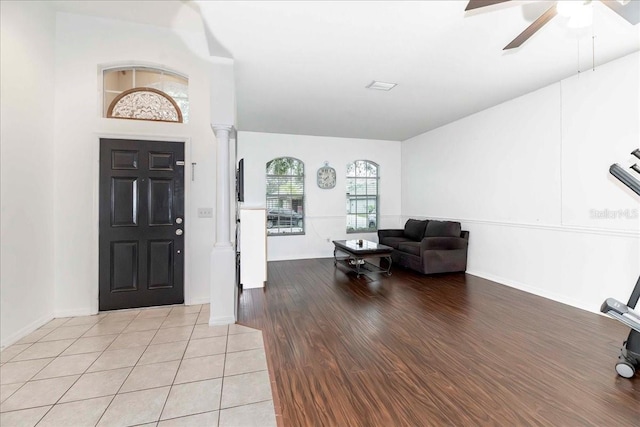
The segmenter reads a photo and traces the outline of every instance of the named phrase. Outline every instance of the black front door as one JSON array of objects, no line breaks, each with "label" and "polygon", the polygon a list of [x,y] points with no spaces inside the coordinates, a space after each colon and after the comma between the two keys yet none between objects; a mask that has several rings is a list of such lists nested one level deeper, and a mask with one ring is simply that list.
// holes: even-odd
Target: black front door
[{"label": "black front door", "polygon": [[107,310],[184,303],[183,271],[184,267],[184,149],[183,143],[110,139],[100,139],[99,260],[99,310]]}]

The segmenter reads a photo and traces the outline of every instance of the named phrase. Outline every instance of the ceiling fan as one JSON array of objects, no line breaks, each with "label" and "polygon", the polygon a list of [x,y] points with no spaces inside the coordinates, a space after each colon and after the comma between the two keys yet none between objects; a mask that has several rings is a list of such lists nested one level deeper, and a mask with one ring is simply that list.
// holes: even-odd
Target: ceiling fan
[{"label": "ceiling fan", "polygon": [[[593,0],[579,1],[574,0],[570,1],[557,1],[519,35],[506,46],[502,50],[506,50],[519,47],[535,33],[559,13],[567,13],[566,16],[570,16],[572,10],[580,11],[580,8],[588,7]],[[640,0],[598,0],[633,25],[640,23]],[[506,2],[511,0],[470,0],[465,10],[467,11]]]}]

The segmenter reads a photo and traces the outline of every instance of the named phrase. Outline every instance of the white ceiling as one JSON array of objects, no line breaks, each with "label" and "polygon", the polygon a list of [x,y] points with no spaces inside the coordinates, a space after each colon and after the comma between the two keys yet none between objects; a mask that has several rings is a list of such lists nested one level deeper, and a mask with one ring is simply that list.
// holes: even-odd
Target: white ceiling
[{"label": "white ceiling", "polygon": [[[592,68],[640,49],[640,25],[633,26],[596,0],[594,4],[594,21],[591,27],[579,30],[566,28],[566,18],[556,17],[520,48],[505,52],[501,49],[555,2],[547,1],[514,1],[469,12],[464,11],[467,1],[448,1],[412,2],[388,1],[321,2],[301,1],[197,1],[128,1],[54,2],[59,10],[126,20],[174,28],[202,30],[200,12],[210,32],[235,60],[238,120],[238,130],[278,133],[403,140]],[[364,89],[373,80],[398,83],[397,87],[388,92]]]}]

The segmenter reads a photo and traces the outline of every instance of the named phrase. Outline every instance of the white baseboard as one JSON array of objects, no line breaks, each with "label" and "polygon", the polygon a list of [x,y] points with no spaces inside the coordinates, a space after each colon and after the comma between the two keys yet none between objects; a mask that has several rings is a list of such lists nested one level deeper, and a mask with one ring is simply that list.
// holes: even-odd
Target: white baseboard
[{"label": "white baseboard", "polygon": [[293,260],[316,259],[320,259],[333,258],[333,250],[332,248],[330,254],[325,253],[307,254],[303,254],[288,256],[268,258],[267,262],[276,261],[288,261]]},{"label": "white baseboard", "polygon": [[47,323],[55,317],[52,315],[48,315],[42,317],[17,331],[7,337],[2,337],[2,341],[0,343],[0,348],[4,349],[9,346],[20,340]]},{"label": "white baseboard", "polygon": [[94,315],[98,313],[96,312],[92,312],[90,308],[85,308],[83,309],[77,309],[71,310],[57,311],[54,313],[54,317],[57,318],[76,317],[81,316],[85,316]]},{"label": "white baseboard", "polygon": [[200,298],[195,298],[191,299],[189,303],[185,303],[185,305],[192,305],[209,304],[210,302],[210,298],[208,297],[198,297]]},{"label": "white baseboard", "polygon": [[209,325],[212,326],[235,324],[236,320],[235,317],[231,316],[215,317],[211,316],[209,320]]},{"label": "white baseboard", "polygon": [[585,305],[583,302],[555,293],[533,286],[513,280],[487,273],[481,271],[467,270],[465,273],[476,276],[507,286],[557,302],[587,311],[593,313],[600,314],[598,306],[595,310],[593,307]]}]

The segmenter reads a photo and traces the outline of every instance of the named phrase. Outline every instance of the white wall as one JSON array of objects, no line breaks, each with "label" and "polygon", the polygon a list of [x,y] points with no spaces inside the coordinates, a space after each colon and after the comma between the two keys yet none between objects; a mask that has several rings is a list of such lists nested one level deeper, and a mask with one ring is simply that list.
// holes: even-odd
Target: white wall
[{"label": "white wall", "polygon": [[[404,217],[448,218],[458,220],[471,232],[468,272],[588,310],[597,311],[604,298],[610,295],[626,302],[640,272],[640,204],[637,197],[608,174],[609,165],[615,162],[626,163],[630,152],[639,146],[639,53],[613,62],[413,138],[402,143],[402,212]],[[629,213],[616,218],[598,219],[593,217],[593,210],[606,210]]]},{"label": "white wall", "polygon": [[622,230],[636,232],[640,231],[640,221],[636,215],[635,221],[624,214],[615,218],[606,215],[602,218],[594,217],[592,210],[603,211],[607,209],[613,211],[638,208],[640,204],[632,202],[639,200],[637,196],[608,172],[609,165],[615,162],[627,167],[627,159],[633,158],[635,162],[640,163],[638,159],[628,154],[635,148],[640,148],[640,52],[599,68],[594,72],[587,72],[573,78],[562,81],[562,193],[562,224],[568,226]]},{"label": "white wall", "polygon": [[40,326],[53,317],[54,274],[53,251],[54,238],[53,227],[53,175],[54,77],[53,73],[54,61],[55,13],[50,5],[31,2],[13,2],[1,1],[0,6],[1,25],[0,46],[0,112],[1,132],[0,159],[1,180],[0,313],[0,345],[5,346]]},{"label": "white wall", "polygon": [[[233,81],[233,63],[213,63],[208,59],[206,41],[202,33],[181,33],[171,29],[61,13],[57,17],[56,47],[55,162],[55,264],[55,304],[57,316],[88,314],[97,310],[98,286],[98,198],[98,140],[103,135],[147,139],[154,138],[187,141],[186,189],[188,200],[185,218],[185,295],[187,304],[210,302],[209,286],[210,278],[209,258],[215,237],[215,218],[197,218],[197,207],[215,208],[215,164],[216,142],[209,123],[224,123],[234,118]],[[102,118],[101,77],[99,68],[116,64],[132,64],[161,66],[187,75],[189,79],[190,121],[184,124],[143,122]],[[191,182],[191,162],[197,163],[195,181]],[[218,95],[212,104],[210,97],[213,92]]]},{"label": "white wall", "polygon": [[[346,165],[355,160],[370,160],[380,165],[379,213],[380,221],[379,228],[395,228],[400,226],[401,202],[400,179],[400,143],[395,141],[372,140],[245,132],[238,132],[238,159],[245,158],[244,175],[245,207],[266,207],[266,163],[274,158],[286,156],[303,160],[305,167],[305,234],[293,236],[268,236],[268,260],[301,259],[333,256],[333,245],[330,240],[362,238],[377,241],[377,233],[346,234]],[[328,190],[319,189],[316,184],[316,171],[327,161],[337,171],[337,183],[335,188]]]}]

